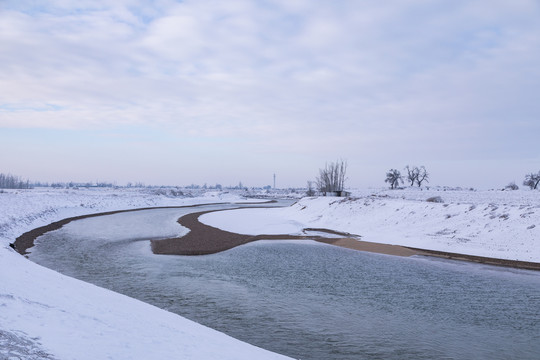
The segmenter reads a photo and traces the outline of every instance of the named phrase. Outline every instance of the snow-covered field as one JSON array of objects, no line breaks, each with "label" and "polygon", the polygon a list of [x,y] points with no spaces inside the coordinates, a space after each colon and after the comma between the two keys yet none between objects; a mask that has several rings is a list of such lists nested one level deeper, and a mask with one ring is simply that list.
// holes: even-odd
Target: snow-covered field
[{"label": "snow-covered field", "polygon": [[146,189],[92,189],[70,190],[37,189],[21,191],[5,190],[0,193],[0,359],[251,359],[280,359],[285,357],[250,345],[166,311],[130,298],[60,274],[33,263],[13,251],[8,245],[18,236],[27,231],[67,217],[107,211],[145,207],[189,205],[203,203],[244,201],[238,195],[216,192],[193,198],[175,197],[169,192]]},{"label": "snow-covered field", "polygon": [[[360,235],[362,240],[480,256],[523,261],[540,262],[540,191],[519,190],[515,191],[479,191],[461,190],[457,191],[406,189],[402,190],[370,190],[353,192],[353,198],[345,199],[328,197],[304,198],[290,208],[260,209],[245,209],[211,213],[200,217],[203,223],[229,231],[246,234],[301,234],[304,228],[325,228]],[[428,198],[439,196],[445,203],[426,202]]]},{"label": "snow-covered field", "polygon": [[[71,190],[36,189],[21,191],[0,191],[0,358],[49,359],[142,359],[157,358],[208,359],[276,359],[284,357],[247,344],[173,314],[119,294],[67,277],[33,263],[13,251],[8,245],[22,233],[64,218],[85,214],[132,208],[189,205],[203,203],[246,201],[233,193],[210,192],[198,197],[177,197],[169,191],[146,189],[89,189]],[[408,189],[404,190],[373,190],[353,191],[354,198],[304,198],[290,208],[230,210],[203,215],[202,222],[228,230],[246,234],[301,233],[304,228],[326,228],[361,235],[363,240],[475,255],[517,260],[540,262],[540,191],[453,191]],[[426,202],[432,196],[440,196],[445,203]]]}]

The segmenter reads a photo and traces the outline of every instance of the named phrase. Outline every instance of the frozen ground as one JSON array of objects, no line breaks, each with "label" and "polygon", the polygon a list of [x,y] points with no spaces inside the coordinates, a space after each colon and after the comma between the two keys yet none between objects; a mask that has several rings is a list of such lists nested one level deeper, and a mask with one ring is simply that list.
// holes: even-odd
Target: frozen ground
[{"label": "frozen ground", "polygon": [[250,345],[176,315],[122,295],[67,277],[33,263],[13,251],[9,246],[19,235],[29,230],[64,218],[78,215],[123,209],[146,207],[191,205],[199,203],[245,201],[236,195],[214,192],[195,198],[176,197],[169,192],[141,189],[121,189],[37,190],[0,192],[0,359],[176,359],[280,359],[285,357]]},{"label": "frozen ground", "polygon": [[[377,190],[353,191],[353,198],[345,199],[327,197],[304,198],[290,208],[234,210],[207,214],[200,218],[203,223],[226,230],[246,234],[276,234],[280,233],[301,234],[304,228],[325,228],[360,235],[362,240],[480,256],[514,260],[540,262],[540,191],[490,191],[446,190],[441,188],[430,190],[409,189],[401,190]],[[426,202],[428,198],[439,196],[445,203]]]}]

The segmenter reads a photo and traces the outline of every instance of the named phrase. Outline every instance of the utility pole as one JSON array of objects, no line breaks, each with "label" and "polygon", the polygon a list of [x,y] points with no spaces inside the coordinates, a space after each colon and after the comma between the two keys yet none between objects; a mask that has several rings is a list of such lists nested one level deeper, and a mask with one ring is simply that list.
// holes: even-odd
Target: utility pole
[{"label": "utility pole", "polygon": [[273,188],[275,191],[276,187],[276,175],[274,172],[273,177]]}]

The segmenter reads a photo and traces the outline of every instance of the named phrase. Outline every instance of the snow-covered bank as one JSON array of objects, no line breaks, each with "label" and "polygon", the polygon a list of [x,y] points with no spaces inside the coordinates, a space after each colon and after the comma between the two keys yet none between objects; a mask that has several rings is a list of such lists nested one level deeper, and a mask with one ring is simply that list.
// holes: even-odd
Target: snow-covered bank
[{"label": "snow-covered bank", "polygon": [[10,242],[23,233],[37,227],[46,225],[54,221],[70,217],[101,212],[147,207],[192,205],[202,203],[255,201],[244,199],[232,193],[217,192],[209,192],[199,197],[186,197],[174,196],[168,191],[161,189],[122,188],[118,189],[54,189],[47,188],[43,189],[23,190],[1,190],[0,195],[0,247]]},{"label": "snow-covered bank", "polygon": [[85,214],[124,209],[161,206],[178,206],[217,202],[244,201],[237,196],[230,194],[212,193],[196,198],[186,198],[176,197],[144,189],[97,189],[65,190],[39,190],[7,191],[0,193],[0,358],[49,359],[149,359],[153,358],[182,359],[280,359],[285,357],[242,342],[176,315],[122,295],[67,277],[33,263],[16,253],[7,245],[28,230],[65,218]]},{"label": "snow-covered bank", "polygon": [[[245,234],[301,234],[303,228],[324,228],[361,235],[362,240],[434,250],[503,259],[540,262],[540,191],[423,191],[411,189],[407,190],[357,192],[358,197],[348,199],[325,197],[303,199],[290,208],[262,209],[245,209],[210,213],[201,217],[202,223],[230,231]],[[429,202],[425,200],[439,195],[445,203]]]}]

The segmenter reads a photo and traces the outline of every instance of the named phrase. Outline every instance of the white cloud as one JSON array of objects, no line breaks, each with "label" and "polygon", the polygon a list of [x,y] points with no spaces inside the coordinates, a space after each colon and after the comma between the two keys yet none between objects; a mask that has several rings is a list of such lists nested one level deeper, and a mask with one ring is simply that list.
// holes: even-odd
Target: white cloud
[{"label": "white cloud", "polygon": [[[333,2],[279,1],[271,3],[251,1],[171,1],[143,2],[128,0],[117,2],[87,2],[55,1],[33,8],[34,2],[6,2],[0,12],[0,82],[4,91],[0,96],[0,128],[109,129],[134,125],[151,127],[185,137],[222,138],[249,137],[259,139],[260,149],[271,142],[291,151],[321,153],[320,141],[330,141],[335,151],[345,157],[381,155],[381,161],[429,152],[428,158],[465,157],[468,152],[495,149],[503,134],[515,140],[536,129],[540,107],[534,97],[540,89],[540,44],[539,5],[534,0],[506,1],[408,2],[347,1]],[[507,152],[533,145],[528,141],[507,144]],[[373,150],[366,153],[355,150],[360,144]]]}]

